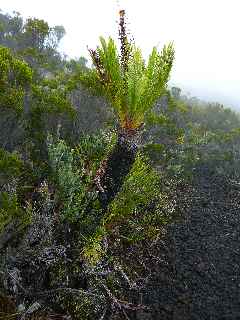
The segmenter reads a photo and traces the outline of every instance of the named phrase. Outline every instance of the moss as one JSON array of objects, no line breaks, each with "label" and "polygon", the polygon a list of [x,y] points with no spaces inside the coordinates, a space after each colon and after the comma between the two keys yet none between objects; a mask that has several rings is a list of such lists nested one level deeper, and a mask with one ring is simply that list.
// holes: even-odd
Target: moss
[{"label": "moss", "polygon": [[95,236],[88,240],[83,250],[83,256],[88,263],[93,266],[97,264],[106,253],[103,249],[102,246],[102,237],[98,235]]},{"label": "moss", "polygon": [[102,296],[89,292],[79,289],[81,290],[73,290],[68,292],[62,291],[60,294],[59,292],[57,297],[59,305],[65,312],[67,311],[71,316],[73,320],[90,320],[99,319],[99,315],[102,313],[106,302],[104,296]]},{"label": "moss", "polygon": [[54,288],[59,286],[59,284],[63,285],[67,280],[69,272],[69,271],[66,264],[63,262],[58,263],[58,264],[51,268],[51,270],[49,274],[50,280],[50,286]]}]

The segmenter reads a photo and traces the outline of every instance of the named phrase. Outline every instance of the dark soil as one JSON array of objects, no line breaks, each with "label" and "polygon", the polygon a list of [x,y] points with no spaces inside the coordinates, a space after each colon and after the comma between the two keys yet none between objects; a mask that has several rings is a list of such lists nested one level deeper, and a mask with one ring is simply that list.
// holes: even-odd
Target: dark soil
[{"label": "dark soil", "polygon": [[152,278],[148,285],[146,292],[146,303],[151,305],[153,310],[151,317],[142,315],[136,318],[141,319],[182,320],[227,320],[240,319],[240,199],[240,184],[218,176],[207,171],[202,173],[195,179],[189,199],[192,203],[186,211],[184,219],[169,226],[166,239],[163,244],[159,258],[162,262],[158,271]]}]

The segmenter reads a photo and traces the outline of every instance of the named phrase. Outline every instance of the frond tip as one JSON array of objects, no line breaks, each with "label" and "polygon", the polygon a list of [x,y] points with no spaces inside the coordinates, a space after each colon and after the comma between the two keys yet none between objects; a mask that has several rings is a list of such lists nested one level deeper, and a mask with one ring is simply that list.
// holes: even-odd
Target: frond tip
[{"label": "frond tip", "polygon": [[119,25],[119,31],[120,49],[120,53],[121,53],[120,57],[121,63],[121,67],[124,74],[127,71],[128,67],[128,62],[130,57],[131,51],[131,45],[129,41],[127,36],[126,25],[125,14],[125,10],[120,10],[119,13],[120,18]]}]

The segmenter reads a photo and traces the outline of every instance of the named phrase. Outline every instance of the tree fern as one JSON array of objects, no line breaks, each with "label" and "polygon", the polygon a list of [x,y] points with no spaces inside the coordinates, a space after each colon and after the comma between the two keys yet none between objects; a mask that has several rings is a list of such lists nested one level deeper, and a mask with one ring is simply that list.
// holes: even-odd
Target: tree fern
[{"label": "tree fern", "polygon": [[117,114],[121,127],[127,130],[136,130],[142,125],[146,114],[153,106],[156,101],[165,91],[174,59],[174,51],[173,44],[165,45],[160,53],[154,46],[146,65],[142,56],[141,49],[130,43],[127,38],[126,33],[126,28],[124,24],[124,11],[120,11],[120,28],[119,32],[121,44],[120,53],[118,53],[117,46],[112,38],[106,39],[100,36],[100,44],[96,50],[89,49],[90,54],[93,62],[94,68],[85,73],[79,78],[82,84],[90,89],[95,93],[104,95],[111,104]]},{"label": "tree fern", "polygon": [[137,141],[140,130],[144,123],[146,115],[154,105],[156,101],[165,91],[174,59],[174,49],[172,43],[164,47],[160,53],[154,47],[146,65],[140,49],[128,40],[124,16],[126,15],[123,9],[120,13],[119,31],[120,47],[120,53],[118,52],[116,44],[112,38],[106,39],[100,36],[100,44],[95,50],[89,49],[93,64],[93,68],[79,74],[78,77],[82,85],[88,88],[95,94],[100,94],[106,97],[115,111],[119,122],[116,143],[112,151],[104,161],[97,172],[94,180],[99,193],[99,198],[102,208],[105,209],[114,198],[121,188],[125,178],[129,173],[135,161],[138,150],[138,145]]}]

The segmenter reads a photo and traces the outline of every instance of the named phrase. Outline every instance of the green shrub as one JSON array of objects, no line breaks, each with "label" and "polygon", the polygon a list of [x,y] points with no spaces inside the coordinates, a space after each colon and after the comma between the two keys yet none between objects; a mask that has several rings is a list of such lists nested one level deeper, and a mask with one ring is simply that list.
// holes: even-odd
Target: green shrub
[{"label": "green shrub", "polygon": [[19,204],[18,199],[16,193],[10,194],[6,192],[1,192],[0,195],[0,233],[1,233],[4,227],[9,224],[12,220],[18,221],[18,228],[22,228],[31,223],[31,215],[29,211],[30,210],[23,210]]},{"label": "green shrub", "polygon": [[83,183],[84,173],[81,167],[80,169],[74,167],[74,150],[69,148],[63,140],[59,140],[56,144],[48,143],[48,150],[50,167],[51,167],[53,175],[53,180],[57,188],[57,192],[58,202],[62,203],[62,213],[64,217],[68,219],[73,220],[78,217],[81,213],[86,191],[86,184]]},{"label": "green shrub", "polygon": [[48,138],[48,147],[49,163],[52,173],[52,179],[57,189],[57,200],[60,204],[62,217],[72,222],[78,220],[85,221],[85,224],[89,224],[93,223],[94,217],[91,216],[90,212],[85,212],[89,209],[89,205],[91,201],[91,210],[94,209],[98,210],[99,208],[96,198],[96,193],[91,190],[91,183],[95,173],[100,163],[106,154],[110,145],[112,144],[112,136],[102,132],[98,135],[88,136],[83,137],[75,148],[70,148],[65,141],[59,139],[54,144],[52,136]]},{"label": "green shrub", "polygon": [[130,173],[126,178],[122,189],[110,205],[102,221],[99,222],[98,228],[96,228],[95,234],[87,239],[83,252],[85,257],[90,264],[97,264],[101,259],[107,255],[108,259],[112,255],[104,246],[104,239],[108,239],[110,244],[113,238],[115,243],[113,247],[126,247],[146,240],[155,239],[162,231],[163,226],[172,219],[172,211],[171,201],[168,197],[167,192],[163,190],[161,177],[159,173],[153,169],[149,161],[145,156],[139,154]]},{"label": "green shrub", "polygon": [[162,209],[166,206],[167,201],[166,196],[162,190],[161,185],[161,177],[159,173],[153,169],[148,160],[145,156],[139,154],[130,173],[127,177],[121,191],[109,206],[109,210],[105,217],[104,224],[107,228],[121,228],[121,237],[124,237],[130,241],[136,241],[147,238],[149,236],[155,236],[158,232],[158,228],[165,224],[169,219]]},{"label": "green shrub", "polygon": [[13,177],[17,177],[20,175],[23,168],[23,163],[18,154],[16,153],[12,153],[8,152],[3,149],[0,148],[0,182],[3,178],[4,181],[8,180]]},{"label": "green shrub", "polygon": [[25,62],[17,58],[11,53],[10,49],[0,46],[0,108],[10,108],[14,109],[18,113],[22,113],[24,106],[24,97],[26,88],[31,84],[32,80],[32,71]]}]

